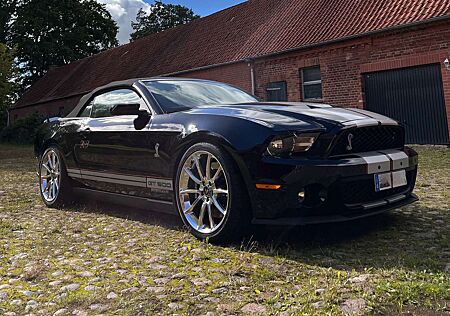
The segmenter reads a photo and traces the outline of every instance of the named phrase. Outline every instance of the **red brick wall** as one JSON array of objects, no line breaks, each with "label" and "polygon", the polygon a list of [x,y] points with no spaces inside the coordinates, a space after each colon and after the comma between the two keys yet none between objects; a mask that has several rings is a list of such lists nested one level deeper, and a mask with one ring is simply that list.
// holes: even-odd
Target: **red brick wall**
[{"label": "red brick wall", "polygon": [[265,98],[265,90],[268,83],[276,81],[286,81],[288,86],[288,101],[301,101],[301,68],[317,65],[321,67],[324,102],[342,106],[351,106],[364,107],[364,102],[362,73],[436,63],[441,64],[441,68],[448,122],[450,123],[450,71],[445,68],[443,62],[446,58],[450,58],[450,21],[419,27],[405,31],[405,30],[386,33],[313,49],[305,50],[259,60],[256,64],[257,86],[256,93],[260,98]]}]

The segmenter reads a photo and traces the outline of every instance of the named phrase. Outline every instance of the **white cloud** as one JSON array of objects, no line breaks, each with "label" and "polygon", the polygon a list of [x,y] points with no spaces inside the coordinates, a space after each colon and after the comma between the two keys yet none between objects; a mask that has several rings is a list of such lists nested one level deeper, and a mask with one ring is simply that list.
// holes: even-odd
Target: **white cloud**
[{"label": "white cloud", "polygon": [[97,0],[98,3],[106,4],[106,9],[109,11],[113,18],[117,23],[119,28],[118,39],[121,45],[122,44],[129,42],[130,36],[133,30],[131,26],[131,22],[135,20],[138,10],[142,8],[144,11],[149,12],[150,10],[150,5],[142,0]]}]

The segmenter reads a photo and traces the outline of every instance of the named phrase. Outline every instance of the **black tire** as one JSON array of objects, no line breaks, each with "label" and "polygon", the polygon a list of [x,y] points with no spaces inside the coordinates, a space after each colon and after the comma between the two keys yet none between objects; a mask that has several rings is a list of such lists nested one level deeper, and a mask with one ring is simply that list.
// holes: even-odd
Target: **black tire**
[{"label": "black tire", "polygon": [[[39,192],[42,200],[48,208],[59,208],[73,203],[73,185],[72,180],[68,177],[66,167],[60,150],[55,146],[49,146],[44,152],[41,156],[39,160],[39,166],[38,170],[39,180]],[[42,164],[44,163],[44,159],[48,154],[50,152],[54,152],[58,159],[60,166],[60,170],[59,189],[57,190],[56,197],[49,200],[45,198],[42,188],[43,184],[42,180]]]},{"label": "black tire", "polygon": [[[178,165],[174,191],[177,208],[179,214],[184,224],[191,233],[200,240],[207,240],[214,243],[225,243],[238,241],[246,234],[250,224],[251,213],[247,190],[240,173],[234,161],[228,153],[222,147],[208,143],[198,143],[189,148],[184,154]],[[189,223],[184,214],[183,208],[181,207],[178,193],[181,173],[184,165],[189,157],[194,153],[200,151],[210,153],[215,156],[222,166],[228,180],[228,191],[230,195],[229,199],[228,210],[220,227],[215,231],[211,233],[202,233],[193,228]]]}]

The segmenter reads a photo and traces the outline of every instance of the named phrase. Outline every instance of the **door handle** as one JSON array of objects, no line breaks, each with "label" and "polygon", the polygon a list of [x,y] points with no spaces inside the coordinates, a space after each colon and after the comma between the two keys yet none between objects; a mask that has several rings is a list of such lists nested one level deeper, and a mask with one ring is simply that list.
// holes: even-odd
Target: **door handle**
[{"label": "door handle", "polygon": [[88,139],[88,135],[89,135],[91,131],[89,127],[88,127],[81,129],[79,132],[82,140],[86,140]]},{"label": "door handle", "polygon": [[82,134],[89,134],[91,131],[92,130],[88,127],[81,129],[80,132]]}]

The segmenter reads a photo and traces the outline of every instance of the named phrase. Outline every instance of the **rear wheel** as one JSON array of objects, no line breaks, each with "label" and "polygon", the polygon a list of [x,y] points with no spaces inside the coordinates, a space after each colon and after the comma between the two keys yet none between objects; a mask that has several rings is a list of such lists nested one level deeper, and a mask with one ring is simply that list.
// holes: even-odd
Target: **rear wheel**
[{"label": "rear wheel", "polygon": [[43,201],[48,207],[60,207],[70,202],[72,195],[72,186],[71,181],[67,174],[63,159],[62,159],[60,151],[55,147],[53,146],[46,149],[40,159],[39,168],[39,182],[40,194]]},{"label": "rear wheel", "polygon": [[242,236],[249,223],[249,216],[248,201],[245,187],[238,171],[230,156],[222,148],[206,143],[200,143],[189,148],[182,158],[178,167],[176,182],[176,197],[178,211],[185,225],[193,235],[201,239],[208,239],[214,242],[224,242],[234,240]]}]

